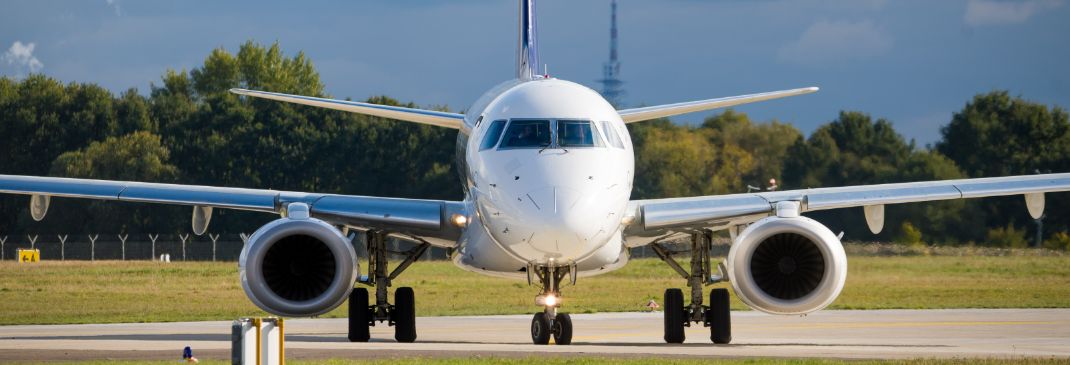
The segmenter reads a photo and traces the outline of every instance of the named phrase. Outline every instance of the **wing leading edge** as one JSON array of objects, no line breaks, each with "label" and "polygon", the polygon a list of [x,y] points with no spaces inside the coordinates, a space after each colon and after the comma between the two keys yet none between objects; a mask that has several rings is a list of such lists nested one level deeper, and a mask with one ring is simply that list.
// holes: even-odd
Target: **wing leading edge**
[{"label": "wing leading edge", "polygon": [[[423,237],[429,237],[452,241],[459,237],[460,231],[448,223],[448,218],[454,214],[464,214],[463,202],[322,194],[268,190],[134,182],[26,176],[0,175],[0,193],[31,195],[31,209],[35,219],[43,218],[50,197],[79,198],[102,200],[194,206],[195,231],[204,231],[196,227],[198,208],[221,208],[285,214],[286,207],[292,203],[308,204],[311,215],[334,224],[373,229],[381,229]],[[200,209],[202,215],[206,210]]]},{"label": "wing leading edge", "polygon": [[854,207],[874,207],[890,204],[1014,195],[1026,195],[1031,214],[1038,215],[1043,211],[1043,193],[1070,191],[1070,173],[1001,177],[887,184],[795,190],[758,193],[631,201],[630,207],[635,219],[628,231],[635,233],[643,233],[677,229],[723,227],[736,224],[744,224],[773,213],[775,203],[783,201],[799,201],[801,212]]},{"label": "wing leading edge", "polygon": [[278,93],[234,88],[229,91],[234,94],[286,102],[310,106],[363,114],[456,129],[460,129],[463,124],[464,118],[463,114],[425,110],[341,100]]},{"label": "wing leading edge", "polygon": [[818,87],[803,88],[719,98],[662,105],[620,110],[618,112],[625,123],[630,123],[670,116],[733,106],[811,93],[819,91]]}]

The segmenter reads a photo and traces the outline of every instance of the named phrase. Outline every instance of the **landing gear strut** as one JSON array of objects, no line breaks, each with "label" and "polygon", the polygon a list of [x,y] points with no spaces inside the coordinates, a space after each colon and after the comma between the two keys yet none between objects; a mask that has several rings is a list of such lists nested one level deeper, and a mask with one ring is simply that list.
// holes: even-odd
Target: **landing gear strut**
[{"label": "landing gear strut", "polygon": [[685,305],[682,291],[676,288],[666,289],[664,300],[664,340],[668,343],[683,343],[685,338],[684,327],[690,327],[692,322],[700,322],[711,330],[711,340],[718,344],[728,344],[731,340],[731,329],[728,291],[724,288],[715,288],[710,291],[710,306],[703,305],[703,286],[726,280],[723,267],[718,264],[718,274],[714,275],[711,269],[710,255],[712,238],[712,231],[704,231],[692,233],[691,244],[690,274],[672,257],[673,252],[658,243],[650,244],[658,256],[684,278],[688,280],[688,285],[691,289],[691,305]]},{"label": "landing gear strut", "polygon": [[563,267],[554,266],[552,260],[549,265],[543,266],[530,265],[528,269],[529,275],[529,284],[531,283],[533,274],[543,286],[542,292],[536,298],[536,304],[544,307],[543,311],[534,314],[531,324],[532,343],[539,345],[547,345],[552,336],[555,343],[561,345],[567,345],[571,343],[572,337],[572,322],[569,314],[557,312],[561,299],[559,284],[566,275],[570,276],[572,283],[575,283],[576,274],[574,265]]},{"label": "landing gear strut", "polygon": [[392,281],[413,263],[419,259],[430,246],[428,243],[422,243],[411,249],[401,253],[406,257],[393,271],[387,274],[388,265],[386,243],[387,233],[382,231],[369,231],[365,233],[369,257],[369,276],[359,278],[358,282],[375,288],[375,305],[368,305],[369,294],[366,288],[356,288],[351,292],[349,300],[349,332],[348,337],[351,342],[367,342],[370,338],[369,326],[375,326],[376,322],[384,322],[395,327],[395,339],[399,342],[414,342],[416,338],[414,290],[410,287],[400,287],[395,291],[394,304],[388,302],[388,289]]}]

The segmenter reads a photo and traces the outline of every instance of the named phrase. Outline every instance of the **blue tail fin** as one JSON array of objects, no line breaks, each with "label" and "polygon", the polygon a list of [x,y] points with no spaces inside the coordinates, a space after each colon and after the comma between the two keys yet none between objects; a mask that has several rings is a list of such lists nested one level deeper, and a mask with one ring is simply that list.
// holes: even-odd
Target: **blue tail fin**
[{"label": "blue tail fin", "polygon": [[536,78],[539,74],[538,70],[539,64],[536,19],[535,0],[520,0],[519,5],[519,22],[517,72],[517,78],[521,80],[531,80]]}]

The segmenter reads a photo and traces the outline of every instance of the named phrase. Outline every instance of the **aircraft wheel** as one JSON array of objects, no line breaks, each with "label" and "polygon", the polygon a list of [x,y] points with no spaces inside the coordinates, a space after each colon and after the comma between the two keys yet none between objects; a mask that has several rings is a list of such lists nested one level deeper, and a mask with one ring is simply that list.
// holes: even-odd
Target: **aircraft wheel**
[{"label": "aircraft wheel", "polygon": [[571,344],[572,336],[573,332],[571,319],[568,313],[558,313],[555,320],[552,325],[553,329],[553,337],[556,344],[561,345],[567,345]]},{"label": "aircraft wheel", "polygon": [[683,294],[681,289],[675,288],[665,290],[664,305],[664,340],[668,343],[683,343],[685,339],[684,325],[686,320],[686,309],[683,302]]},{"label": "aircraft wheel", "polygon": [[409,343],[414,342],[417,336],[415,322],[415,307],[414,292],[411,287],[401,287],[396,290],[394,310],[392,314],[395,327],[395,339],[399,342]]},{"label": "aircraft wheel", "polygon": [[552,330],[550,322],[544,312],[534,313],[531,325],[531,332],[533,343],[537,345],[548,345]]},{"label": "aircraft wheel", "polygon": [[711,290],[710,297],[710,305],[709,309],[706,313],[708,323],[710,323],[711,337],[712,342],[719,344],[727,344],[731,342],[731,332],[730,309],[728,288],[716,288]]},{"label": "aircraft wheel", "polygon": [[368,292],[366,288],[355,288],[350,294],[349,298],[348,317],[348,338],[350,342],[368,342],[370,338],[369,325],[370,320],[368,302]]}]

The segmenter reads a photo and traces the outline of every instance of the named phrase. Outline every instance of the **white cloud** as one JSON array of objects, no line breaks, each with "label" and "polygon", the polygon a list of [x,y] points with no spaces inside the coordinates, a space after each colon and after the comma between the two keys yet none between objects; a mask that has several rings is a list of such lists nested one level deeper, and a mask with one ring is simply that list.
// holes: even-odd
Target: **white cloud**
[{"label": "white cloud", "polygon": [[1064,0],[1037,0],[1015,1],[980,0],[970,0],[967,5],[964,20],[966,24],[973,26],[993,25],[1016,24],[1025,22],[1031,17],[1041,11],[1057,8],[1063,5]]},{"label": "white cloud", "polygon": [[17,68],[21,69],[26,68],[31,72],[37,72],[44,68],[43,63],[36,58],[33,53],[36,44],[32,43],[23,44],[21,41],[15,41],[12,45],[0,58],[5,61],[10,65],[14,65]]},{"label": "white cloud", "polygon": [[795,41],[781,47],[778,54],[781,60],[800,64],[811,65],[848,60],[869,58],[883,54],[892,48],[893,42],[892,37],[870,20],[857,22],[841,21],[821,21],[812,25]]},{"label": "white cloud", "polygon": [[115,12],[116,16],[121,16],[121,7],[118,0],[105,0],[107,5],[108,6],[113,8]]}]

